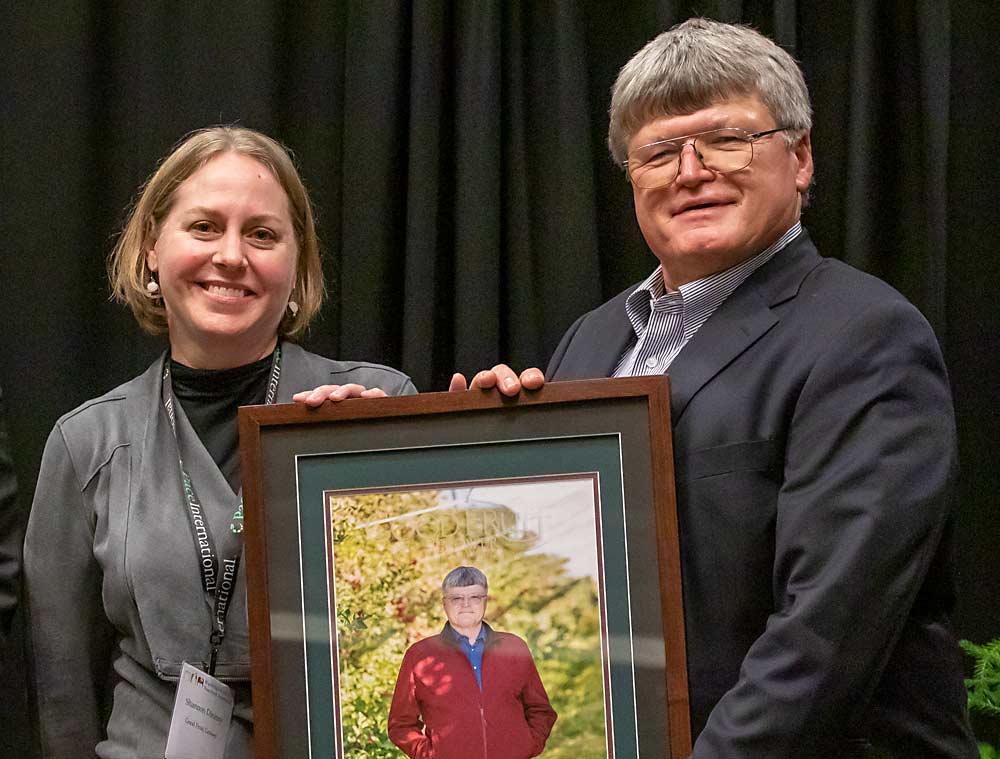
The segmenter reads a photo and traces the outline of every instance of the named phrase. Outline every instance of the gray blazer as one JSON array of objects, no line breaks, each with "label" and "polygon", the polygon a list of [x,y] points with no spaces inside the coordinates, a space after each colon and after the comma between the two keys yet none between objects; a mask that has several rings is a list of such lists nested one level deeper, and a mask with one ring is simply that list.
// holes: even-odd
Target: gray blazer
[{"label": "gray blazer", "polygon": [[[202,588],[182,493],[177,450],[161,400],[163,357],[140,376],[60,418],[45,447],[24,547],[25,602],[29,619],[29,658],[40,739],[44,757],[163,757],[180,664],[207,662],[212,609]],[[293,393],[324,384],[360,383],[398,396],[417,392],[408,377],[393,369],[369,363],[334,361],[309,353],[293,343],[283,343],[278,402],[289,402]],[[237,700],[226,758],[248,757],[253,753],[244,572],[240,573],[216,672],[234,687]],[[220,554],[227,555],[225,540],[235,504],[234,495],[178,406],[178,429],[189,469],[212,473],[195,483]]]}]

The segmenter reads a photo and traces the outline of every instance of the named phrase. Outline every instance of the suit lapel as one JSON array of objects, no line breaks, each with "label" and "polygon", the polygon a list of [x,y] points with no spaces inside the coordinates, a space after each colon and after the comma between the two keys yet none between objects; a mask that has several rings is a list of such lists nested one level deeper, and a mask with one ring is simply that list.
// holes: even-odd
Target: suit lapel
[{"label": "suit lapel", "polygon": [[303,358],[305,354],[304,349],[297,344],[283,339],[280,343],[281,351],[281,371],[276,399],[276,403],[290,403],[292,394],[305,390],[310,390],[318,386],[314,372],[310,374]]},{"label": "suit lapel", "polygon": [[614,319],[609,328],[602,336],[601,342],[594,344],[594,350],[584,357],[584,363],[580,376],[591,377],[611,377],[625,348],[634,338],[634,329],[627,317],[623,302],[617,313],[618,318]]},{"label": "suit lapel", "polygon": [[673,361],[668,372],[671,382],[671,406],[672,422],[676,425],[691,399],[714,377],[756,342],[779,322],[780,315],[773,307],[795,296],[805,276],[822,260],[804,231],[799,237],[751,275],[737,290],[724,301]]},{"label": "suit lapel", "polygon": [[668,372],[671,383],[671,417],[675,426],[691,398],[708,382],[726,366],[750,347],[778,321],[756,290],[745,283],[728,298],[719,307],[672,362]]}]

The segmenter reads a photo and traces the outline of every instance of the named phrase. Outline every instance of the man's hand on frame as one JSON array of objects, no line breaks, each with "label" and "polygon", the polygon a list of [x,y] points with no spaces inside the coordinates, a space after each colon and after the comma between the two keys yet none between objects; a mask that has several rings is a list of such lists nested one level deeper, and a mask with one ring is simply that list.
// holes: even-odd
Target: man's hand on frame
[{"label": "man's hand on frame", "polygon": [[454,392],[476,389],[487,390],[495,388],[504,395],[511,396],[517,395],[522,388],[526,390],[536,390],[542,387],[545,381],[543,372],[535,367],[528,368],[518,375],[506,364],[497,364],[493,368],[481,371],[474,375],[471,383],[467,383],[465,376],[460,373],[454,373],[449,386],[449,391]]}]

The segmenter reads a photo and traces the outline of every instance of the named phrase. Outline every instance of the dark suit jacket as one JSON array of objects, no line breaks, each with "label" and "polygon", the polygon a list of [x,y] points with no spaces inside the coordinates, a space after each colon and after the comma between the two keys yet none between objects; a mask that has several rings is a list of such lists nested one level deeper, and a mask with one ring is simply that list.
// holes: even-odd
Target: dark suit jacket
[{"label": "dark suit jacket", "polygon": [[[918,311],[891,287],[838,261],[820,257],[805,232],[739,286],[702,327],[669,368],[692,718],[696,757],[809,757],[862,755],[868,742],[884,745],[907,757],[978,757],[968,724],[960,658],[947,619],[954,598],[948,558],[948,493],[955,466],[955,430],[947,375],[933,333]],[[579,319],[564,336],[547,369],[550,381],[609,376],[633,333],[624,308],[627,291]]]}]

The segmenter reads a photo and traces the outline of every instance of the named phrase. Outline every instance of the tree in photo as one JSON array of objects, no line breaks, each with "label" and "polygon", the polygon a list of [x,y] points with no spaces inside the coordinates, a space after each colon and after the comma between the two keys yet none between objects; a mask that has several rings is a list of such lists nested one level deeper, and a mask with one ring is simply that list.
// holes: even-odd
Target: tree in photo
[{"label": "tree in photo", "polygon": [[570,576],[565,557],[534,551],[538,535],[518,524],[515,512],[503,505],[457,505],[442,500],[436,490],[336,496],[330,499],[340,683],[340,700],[345,759],[396,759],[404,755],[387,739],[386,720],[400,661],[409,645],[441,631],[444,619],[441,603],[440,579],[461,563],[477,566],[490,578],[491,601],[486,620],[496,627],[517,634],[527,642],[558,718],[543,755],[552,759],[594,759],[606,757],[603,673],[598,592],[595,578]]}]

